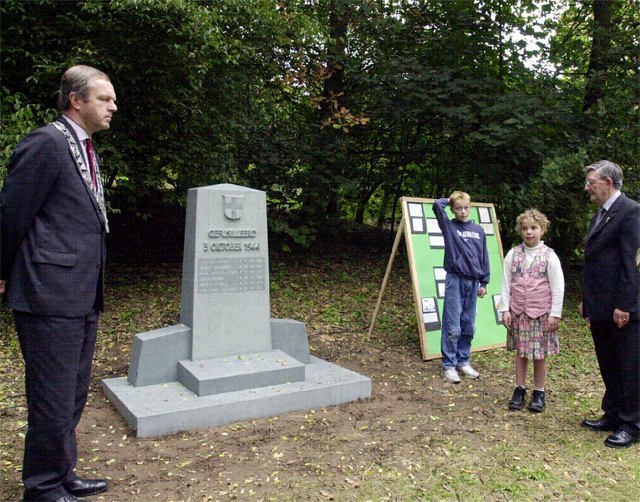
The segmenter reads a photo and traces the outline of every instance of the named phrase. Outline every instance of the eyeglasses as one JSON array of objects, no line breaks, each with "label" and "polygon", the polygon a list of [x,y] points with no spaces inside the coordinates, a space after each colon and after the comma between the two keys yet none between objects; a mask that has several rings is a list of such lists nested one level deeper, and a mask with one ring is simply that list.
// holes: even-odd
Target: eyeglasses
[{"label": "eyeglasses", "polygon": [[606,180],[585,180],[585,185],[592,186],[593,186],[599,183],[606,183]]}]

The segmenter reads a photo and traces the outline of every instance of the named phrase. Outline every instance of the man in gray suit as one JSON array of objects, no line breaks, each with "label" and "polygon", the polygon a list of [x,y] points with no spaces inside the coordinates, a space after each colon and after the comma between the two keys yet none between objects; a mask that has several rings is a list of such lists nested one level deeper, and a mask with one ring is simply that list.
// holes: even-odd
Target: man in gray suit
[{"label": "man in gray suit", "polygon": [[24,500],[66,502],[105,491],[107,480],[81,480],[74,472],[78,455],[75,432],[87,399],[99,313],[103,308],[103,280],[106,252],[105,241],[108,225],[98,157],[93,150],[91,137],[94,132],[109,129],[112,116],[117,110],[115,91],[107,75],[94,68],[80,65],[68,69],[62,77],[59,98],[62,115],[54,122],[27,135],[17,146],[11,159],[0,198],[2,233],[1,248],[0,289],[5,289],[7,305],[12,308],[25,365],[25,379],[28,419],[23,468]]},{"label": "man in gray suit", "polygon": [[621,192],[623,173],[618,165],[608,161],[600,161],[585,168],[586,179],[585,188],[592,202],[601,207],[592,220],[585,244],[584,290],[583,302],[580,306],[581,314],[589,321],[597,358],[606,390],[602,402],[604,414],[601,418],[583,421],[582,426],[591,430],[612,432],[605,440],[605,445],[614,448],[627,448],[640,440],[640,272],[637,267],[635,257],[640,245],[640,205]]}]

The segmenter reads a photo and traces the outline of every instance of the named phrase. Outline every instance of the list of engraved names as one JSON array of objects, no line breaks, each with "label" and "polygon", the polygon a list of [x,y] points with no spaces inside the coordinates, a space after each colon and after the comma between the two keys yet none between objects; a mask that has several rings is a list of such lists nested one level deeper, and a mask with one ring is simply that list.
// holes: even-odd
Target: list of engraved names
[{"label": "list of engraved names", "polygon": [[266,262],[264,257],[252,257],[248,258],[230,258],[198,259],[198,294],[223,293],[235,293],[259,291],[264,291],[266,287]]}]

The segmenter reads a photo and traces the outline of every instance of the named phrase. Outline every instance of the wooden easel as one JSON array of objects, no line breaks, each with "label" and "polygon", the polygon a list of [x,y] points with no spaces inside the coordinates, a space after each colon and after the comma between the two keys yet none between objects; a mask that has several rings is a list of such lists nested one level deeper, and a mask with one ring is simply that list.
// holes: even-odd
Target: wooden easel
[{"label": "wooden easel", "polygon": [[[424,360],[442,357],[439,351],[429,351],[429,343],[439,346],[443,296],[443,290],[439,292],[438,283],[444,289],[444,279],[433,280],[433,275],[436,269],[445,274],[442,264],[444,255],[444,240],[440,233],[440,241],[436,243],[424,239],[438,238],[439,227],[433,228],[434,218],[430,209],[427,215],[424,208],[430,208],[435,199],[401,197],[402,215],[369,328],[366,339],[370,339],[379,313],[384,292],[388,283],[392,267],[399,247],[402,234],[404,233],[411,275],[414,304],[417,319],[422,355]],[[502,274],[503,253],[494,205],[489,203],[472,203],[480,219],[485,218],[485,232],[489,231],[487,238],[493,247],[492,262],[492,285],[491,305],[487,305],[486,301],[478,304],[479,314],[484,316],[484,341],[473,347],[473,351],[490,349],[505,346],[506,333],[496,331],[496,326],[500,325],[494,318],[496,312],[494,302],[499,300],[500,286],[500,278]],[[416,216],[409,207],[421,211],[422,223],[416,227]],[[434,260],[425,260],[425,253],[433,254]],[[437,253],[439,264],[433,264]],[[432,320],[427,320],[427,316],[432,316]],[[493,320],[487,321],[489,315]],[[435,297],[433,291],[435,285]]]}]

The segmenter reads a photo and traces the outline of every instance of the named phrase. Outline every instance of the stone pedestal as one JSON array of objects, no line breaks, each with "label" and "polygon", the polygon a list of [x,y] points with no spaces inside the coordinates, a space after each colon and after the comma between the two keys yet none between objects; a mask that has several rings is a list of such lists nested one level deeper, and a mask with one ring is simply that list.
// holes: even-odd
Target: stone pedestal
[{"label": "stone pedestal", "polygon": [[103,379],[103,389],[140,438],[182,430],[216,426],[235,421],[344,403],[371,396],[371,379],[310,356],[305,324],[297,321],[270,319],[268,246],[265,193],[235,185],[224,184],[189,190],[184,250],[180,324],[136,335],[128,378]]}]

